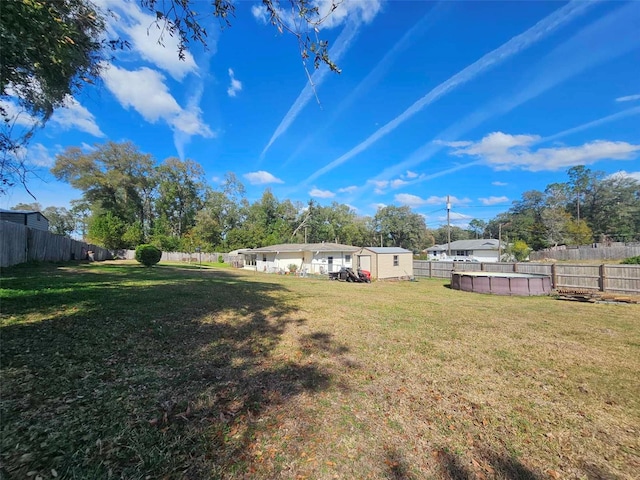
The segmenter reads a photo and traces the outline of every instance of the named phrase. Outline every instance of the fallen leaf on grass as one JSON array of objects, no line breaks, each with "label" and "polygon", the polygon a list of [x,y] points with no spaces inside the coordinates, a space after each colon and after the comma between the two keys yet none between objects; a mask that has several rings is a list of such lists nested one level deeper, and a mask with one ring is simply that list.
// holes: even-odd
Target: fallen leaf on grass
[{"label": "fallen leaf on grass", "polygon": [[557,471],[553,470],[547,470],[546,474],[547,473],[550,476],[555,479],[560,479],[561,477],[559,473]]}]

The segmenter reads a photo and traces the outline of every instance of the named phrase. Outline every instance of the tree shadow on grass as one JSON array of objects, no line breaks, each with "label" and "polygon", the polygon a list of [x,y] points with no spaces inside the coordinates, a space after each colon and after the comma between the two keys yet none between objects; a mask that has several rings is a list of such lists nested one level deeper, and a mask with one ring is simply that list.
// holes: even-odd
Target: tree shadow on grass
[{"label": "tree shadow on grass", "polygon": [[480,478],[492,478],[510,480],[539,480],[546,478],[530,469],[515,458],[505,453],[499,453],[485,449],[473,453],[476,457],[476,461],[473,468],[467,465],[460,457],[445,450],[439,450],[437,457],[441,470],[446,478],[452,480],[470,480]]},{"label": "tree shadow on grass", "polygon": [[[163,268],[144,269],[133,265],[95,268],[58,269],[51,267],[11,272],[3,281],[3,288],[17,292],[3,298],[0,362],[3,387],[1,473],[18,477],[33,471],[49,477],[53,468],[61,477],[193,478],[233,476],[233,472],[244,472],[252,460],[252,449],[259,434],[277,426],[276,412],[282,411],[290,399],[302,392],[327,389],[332,379],[327,370],[307,360],[302,365],[276,350],[288,325],[303,323],[292,295],[281,285],[222,271],[197,272]],[[335,349],[330,338],[316,338],[322,348]],[[29,316],[39,316],[29,324]]]},{"label": "tree shadow on grass", "polygon": [[386,467],[386,477],[393,480],[416,480],[415,475],[411,473],[409,464],[399,450],[392,448],[385,450],[385,458],[384,463]]}]

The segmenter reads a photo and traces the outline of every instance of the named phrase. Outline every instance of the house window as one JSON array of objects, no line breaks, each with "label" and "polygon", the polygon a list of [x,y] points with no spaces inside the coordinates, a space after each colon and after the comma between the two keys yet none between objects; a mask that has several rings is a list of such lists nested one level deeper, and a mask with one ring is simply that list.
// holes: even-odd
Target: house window
[{"label": "house window", "polygon": [[469,251],[461,250],[459,250],[455,252],[455,255],[460,256],[469,256]]},{"label": "house window", "polygon": [[394,255],[393,258],[393,266],[396,267],[399,265],[399,257],[398,255]]},{"label": "house window", "polygon": [[267,260],[266,254],[263,254],[262,261],[264,262],[268,261]]},{"label": "house window", "polygon": [[345,262],[351,262],[351,255],[345,255]]}]

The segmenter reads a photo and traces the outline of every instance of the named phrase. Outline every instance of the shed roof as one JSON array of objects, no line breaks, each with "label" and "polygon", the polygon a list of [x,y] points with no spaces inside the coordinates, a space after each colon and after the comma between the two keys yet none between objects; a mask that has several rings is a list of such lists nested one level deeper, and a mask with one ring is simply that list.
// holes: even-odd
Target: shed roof
[{"label": "shed roof", "polygon": [[247,249],[244,253],[267,253],[302,252],[355,252],[361,249],[358,247],[334,243],[307,243],[305,244],[281,244],[268,246],[252,249]]},{"label": "shed roof", "polygon": [[[450,248],[453,250],[498,250],[498,239],[475,239],[473,240],[458,240],[450,243]],[[447,243],[440,245],[435,245],[427,249],[427,251],[432,251],[436,252],[443,251],[447,251],[449,247]]]},{"label": "shed roof", "polygon": [[362,248],[377,254],[396,254],[413,253],[412,251],[399,247],[366,247]]},{"label": "shed roof", "polygon": [[39,214],[44,218],[48,220],[47,218],[42,212],[34,210],[14,210],[0,209],[0,213],[5,214],[11,214],[30,215]]}]

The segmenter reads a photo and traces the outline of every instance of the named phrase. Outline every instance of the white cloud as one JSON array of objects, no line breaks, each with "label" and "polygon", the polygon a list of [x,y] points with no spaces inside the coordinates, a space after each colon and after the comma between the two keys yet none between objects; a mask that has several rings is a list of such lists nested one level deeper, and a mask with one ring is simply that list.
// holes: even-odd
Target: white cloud
[{"label": "white cloud", "polygon": [[264,25],[268,24],[269,20],[269,15],[267,10],[264,5],[256,5],[254,4],[251,8],[251,12],[255,19],[264,24]]},{"label": "white cloud", "polygon": [[49,149],[40,143],[36,143],[35,145],[28,147],[27,162],[35,166],[42,167],[50,168],[54,165],[55,161],[55,157],[51,154],[50,155]]},{"label": "white cloud", "polygon": [[616,102],[624,102],[640,100],[640,94],[635,94],[633,95],[625,96],[616,98]]},{"label": "white cloud", "polygon": [[491,196],[487,198],[479,198],[483,205],[488,205],[486,206],[494,205],[502,203],[505,203],[509,201],[508,197],[504,196],[496,197],[498,196]]},{"label": "white cloud", "polygon": [[[321,23],[317,25],[318,29],[329,29],[337,27],[345,23],[349,20],[353,20],[364,23],[370,23],[380,10],[382,4],[382,0],[343,0],[336,2],[336,0],[315,0],[310,3],[309,8],[318,7],[318,15],[311,18],[317,20],[323,19]],[[301,22],[299,15],[290,9],[276,8],[279,16],[288,27],[295,31],[301,30],[305,27]],[[253,5],[251,9],[251,13],[257,21],[266,25],[270,22],[269,14],[265,6],[261,5]]]},{"label": "white cloud", "polygon": [[358,187],[354,185],[338,189],[338,192],[343,193],[351,193],[355,192],[358,188]]},{"label": "white cloud", "polygon": [[409,182],[406,181],[401,179],[394,179],[396,180],[392,180],[390,183],[391,188],[399,188],[409,183]]},{"label": "white cloud", "polygon": [[619,176],[624,178],[628,177],[640,182],[640,171],[636,172],[627,172],[623,170],[617,172],[610,175],[609,177]]},{"label": "white cloud", "polygon": [[387,207],[387,205],[383,203],[377,203],[370,205],[377,210],[380,209]]},{"label": "white cloud", "polygon": [[327,190],[322,190],[317,188],[313,188],[313,189],[309,191],[309,195],[313,197],[322,198],[332,198],[336,195],[332,192]]},{"label": "white cloud", "polygon": [[541,148],[536,151],[530,147],[541,137],[530,135],[511,135],[500,132],[495,132],[486,136],[480,141],[453,151],[452,154],[460,156],[472,156],[480,159],[497,170],[507,170],[515,168],[532,171],[557,170],[577,165],[587,165],[595,163],[601,160],[628,160],[637,157],[640,151],[640,146],[623,142],[617,142],[598,140],[578,146],[570,147]]},{"label": "white cloud", "polygon": [[379,194],[383,194],[385,193],[385,189],[388,187],[390,182],[387,180],[368,180],[367,183],[374,185],[374,193]]},{"label": "white cloud", "polygon": [[230,68],[229,67],[228,72],[230,79],[230,84],[227,90],[227,94],[231,97],[235,97],[236,96],[238,92],[242,90],[242,83],[238,80],[236,79],[234,75],[234,71]]},{"label": "white cloud", "polygon": [[418,174],[409,170],[407,170],[405,176],[405,177],[409,179],[413,179],[418,177]]},{"label": "white cloud", "polygon": [[389,181],[385,180],[370,180],[369,183],[372,183],[376,188],[380,189],[385,188],[389,185]]},{"label": "white cloud", "polygon": [[412,207],[418,207],[426,204],[427,201],[418,196],[410,194],[403,193],[401,194],[396,194],[394,198],[396,202]]},{"label": "white cloud", "polygon": [[19,147],[16,151],[8,154],[22,161],[27,165],[34,167],[50,168],[54,165],[55,161],[54,155],[49,152],[49,149],[40,143],[37,143],[26,146],[28,147]]},{"label": "white cloud", "polygon": [[196,103],[192,102],[187,109],[183,109],[170,93],[165,83],[165,77],[160,73],[146,67],[131,71],[111,65],[104,69],[102,76],[108,89],[115,95],[121,105],[127,109],[132,107],[148,122],[155,123],[159,120],[164,120],[175,132],[181,132],[187,136],[198,135],[209,138],[215,135],[201,118],[202,113]]},{"label": "white cloud", "polygon": [[492,182],[492,185],[497,186],[507,186],[508,184],[509,183],[499,181],[496,181]]},{"label": "white cloud", "polygon": [[[425,204],[432,205],[442,205],[446,207],[447,200],[447,196],[430,196],[425,202]],[[469,203],[472,201],[468,198],[459,198],[455,196],[449,196],[449,200],[452,205],[464,205]]]},{"label": "white cloud", "polygon": [[[161,44],[159,39],[162,32],[162,24],[157,25],[155,16],[143,12],[135,2],[123,2],[119,0],[103,0],[104,4],[110,9],[114,17],[106,16],[110,21],[109,27],[121,38],[125,33],[129,38],[133,51],[145,60],[164,70],[177,80],[182,80],[187,74],[197,72],[197,66],[192,55],[189,51],[184,52],[184,59],[180,60],[178,56],[178,46],[179,40],[177,36],[171,36],[165,30]],[[208,40],[209,48],[215,50],[215,44]]]},{"label": "white cloud", "polygon": [[38,119],[30,115],[13,102],[4,99],[0,99],[0,107],[3,110],[2,121],[7,121],[7,123],[29,128],[33,127],[39,123]]},{"label": "white cloud", "polygon": [[252,172],[242,175],[253,185],[259,185],[273,183],[285,183],[281,180],[270,173],[266,171],[255,171],[257,172]]},{"label": "white cloud", "polygon": [[96,137],[105,137],[105,135],[100,129],[96,122],[94,115],[85,108],[73,97],[67,95],[63,103],[63,107],[56,109],[50,120],[65,129],[76,129],[90,134]]}]

